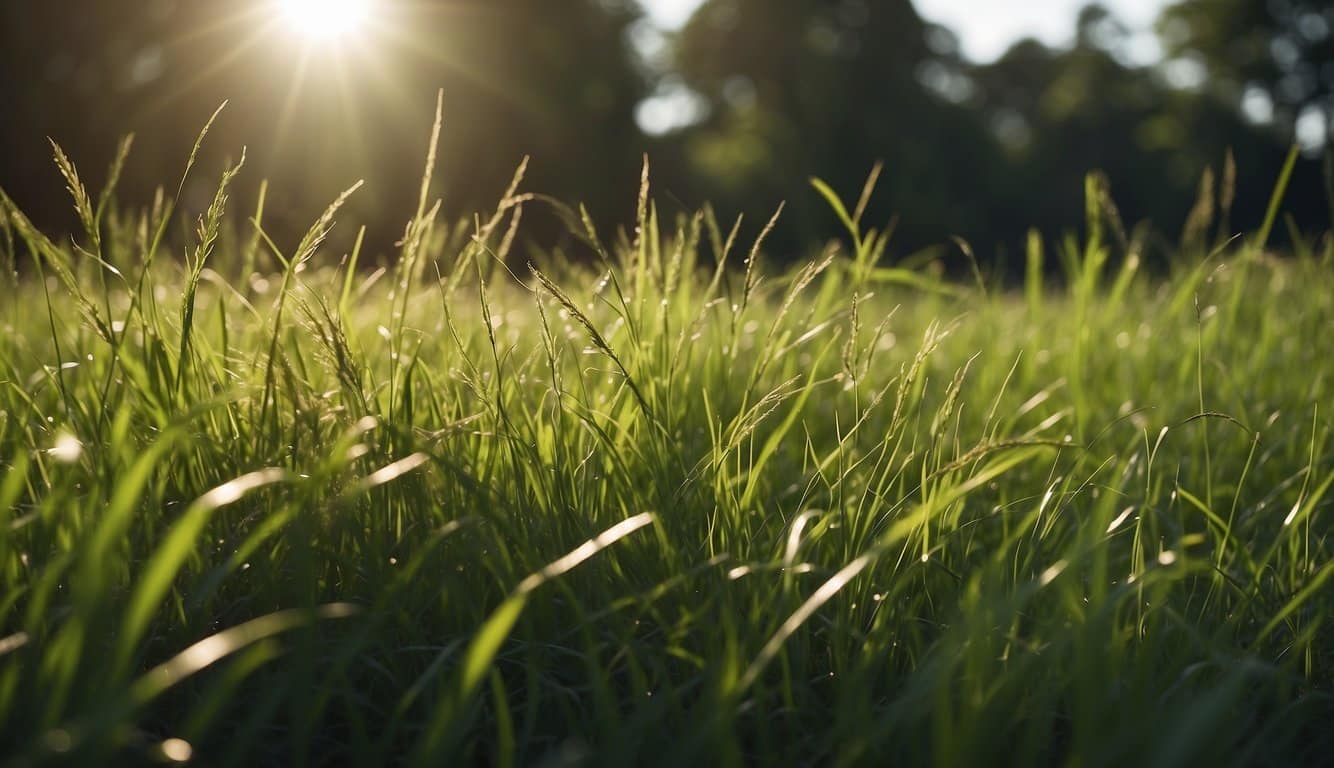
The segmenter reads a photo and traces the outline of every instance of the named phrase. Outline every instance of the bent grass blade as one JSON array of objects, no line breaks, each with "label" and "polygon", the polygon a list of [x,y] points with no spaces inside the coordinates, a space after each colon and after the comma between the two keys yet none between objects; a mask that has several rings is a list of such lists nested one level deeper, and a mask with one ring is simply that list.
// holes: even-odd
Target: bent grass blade
[{"label": "bent grass blade", "polygon": [[651,513],[641,513],[615,525],[524,579],[507,599],[484,622],[465,652],[457,683],[450,699],[437,708],[418,745],[412,765],[427,765],[435,763],[447,744],[449,731],[463,708],[476,693],[504,642],[509,636],[522,613],[530,595],[544,584],[569,572],[600,552],[633,533],[653,523],[656,517]]}]

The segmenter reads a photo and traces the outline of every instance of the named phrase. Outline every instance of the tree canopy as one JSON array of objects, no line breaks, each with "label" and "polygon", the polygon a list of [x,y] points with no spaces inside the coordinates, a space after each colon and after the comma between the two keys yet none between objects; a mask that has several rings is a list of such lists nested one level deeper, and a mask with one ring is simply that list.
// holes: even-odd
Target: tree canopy
[{"label": "tree canopy", "polygon": [[1182,0],[1165,9],[1158,26],[1170,56],[1203,67],[1212,86],[1236,101],[1246,97],[1248,90],[1261,94],[1274,110],[1278,123],[1291,133],[1298,118],[1308,113],[1322,120],[1327,143],[1334,135],[1334,8],[1327,3],[1304,0]]},{"label": "tree canopy", "polygon": [[446,93],[438,177],[448,213],[459,216],[495,203],[524,155],[531,155],[530,186],[573,202],[584,201],[602,217],[631,211],[643,145],[632,115],[648,84],[632,54],[626,30],[640,16],[637,4],[607,0],[451,0],[384,2],[371,28],[342,47],[310,45],[278,18],[272,0],[242,0],[224,3],[159,0],[104,0],[71,13],[64,3],[6,3],[0,7],[0,105],[11,118],[0,121],[0,183],[20,202],[48,220],[67,211],[44,137],[59,141],[86,175],[96,180],[123,133],[137,133],[137,147],[127,171],[127,197],[145,201],[154,185],[178,178],[195,136],[215,107],[229,101],[204,146],[198,179],[205,188],[222,162],[249,147],[244,189],[254,190],[261,178],[270,178],[269,225],[298,232],[340,191],[363,177],[367,185],[351,201],[351,211],[369,222],[382,244],[392,241],[414,209],[437,88]]},{"label": "tree canopy", "polygon": [[[1241,222],[1260,217],[1299,117],[1324,114],[1326,132],[1334,123],[1333,11],[1306,0],[1182,0],[1166,10],[1158,26],[1168,61],[1146,65],[1129,54],[1127,33],[1107,9],[1090,5],[1080,16],[1072,47],[1060,50],[1021,40],[994,63],[968,62],[951,31],[923,19],[909,0],[707,0],[670,42],[666,70],[642,60],[632,41],[645,21],[633,0],[382,0],[371,28],[338,46],[310,45],[281,22],[273,1],[104,0],[72,12],[62,3],[5,3],[0,13],[0,185],[45,224],[70,220],[70,210],[44,138],[57,139],[94,185],[126,131],[139,136],[125,179],[125,201],[142,206],[158,184],[174,185],[200,126],[222,101],[230,101],[205,145],[191,199],[206,205],[217,170],[250,148],[238,204],[251,204],[260,179],[271,179],[265,227],[277,236],[299,232],[339,191],[364,178],[349,211],[370,225],[374,248],[389,249],[413,210],[436,90],[446,93],[438,177],[447,215],[464,216],[493,204],[523,157],[532,156],[527,188],[587,206],[598,221],[624,224],[632,212],[641,154],[649,151],[662,198],[690,209],[709,201],[724,215],[746,212],[755,230],[781,200],[788,208],[770,246],[783,258],[796,258],[839,227],[807,180],[817,176],[852,197],[877,161],[885,168],[866,220],[877,227],[897,221],[893,250],[898,256],[962,235],[984,259],[1015,251],[1032,225],[1053,236],[1082,223],[1084,175],[1103,171],[1129,225],[1148,218],[1168,245],[1178,241],[1208,171],[1212,198],[1230,202]],[[664,136],[645,136],[634,114],[661,78],[671,78],[702,104],[701,119]],[[1331,226],[1318,163],[1310,146],[1293,179],[1294,229],[1319,232]],[[1274,120],[1256,114],[1255,99],[1273,104]]]},{"label": "tree canopy", "polygon": [[[995,63],[977,64],[961,59],[952,33],[922,20],[908,0],[783,0],[708,0],[678,37],[676,53],[680,75],[707,101],[709,117],[678,137],[696,196],[748,210],[758,201],[784,197],[795,207],[787,232],[796,242],[834,231],[819,199],[806,190],[806,177],[821,176],[846,195],[854,195],[875,160],[885,161],[875,224],[897,214],[896,247],[901,254],[958,235],[974,241],[988,257],[1017,250],[1031,225],[1053,235],[1082,221],[1084,176],[1102,171],[1127,222],[1153,220],[1163,247],[1176,246],[1206,186],[1211,208],[1234,208],[1253,226],[1262,214],[1290,141],[1281,126],[1257,124],[1242,115],[1241,94],[1214,87],[1182,87],[1161,67],[1135,63],[1128,51],[1128,32],[1104,6],[1088,5],[1079,16],[1073,47],[1057,51],[1032,40],[1018,41]],[[1295,181],[1295,221],[1310,228],[1328,227],[1317,162],[1301,162]],[[1235,31],[1250,15],[1210,20]]]},{"label": "tree canopy", "polygon": [[708,0],[678,37],[677,62],[685,83],[706,97],[710,118],[683,137],[691,171],[704,181],[700,195],[746,211],[773,204],[776,189],[788,200],[793,237],[808,236],[831,220],[822,202],[809,193],[806,178],[817,175],[848,194],[855,192],[878,160],[886,169],[876,207],[882,219],[897,213],[901,235],[921,243],[948,231],[981,236],[985,228],[984,206],[996,174],[994,142],[975,115],[940,92],[923,87],[922,78],[948,79],[960,69],[956,43],[947,30],[925,23],[908,0],[882,2],[797,0],[775,4],[762,0]]}]

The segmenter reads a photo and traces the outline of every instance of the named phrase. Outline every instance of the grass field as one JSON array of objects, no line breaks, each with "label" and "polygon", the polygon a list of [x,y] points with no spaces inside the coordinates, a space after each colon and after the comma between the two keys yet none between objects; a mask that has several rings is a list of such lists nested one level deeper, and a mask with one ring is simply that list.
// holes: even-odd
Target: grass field
[{"label": "grass field", "polygon": [[[850,228],[839,248],[796,270],[767,268],[756,221],[733,230],[707,214],[665,221],[646,196],[628,234],[594,233],[567,210],[579,247],[517,276],[506,269],[522,210],[547,203],[511,192],[493,215],[447,227],[430,208],[429,178],[400,250],[383,270],[321,242],[336,218],[336,204],[300,243],[272,243],[226,203],[228,176],[208,211],[174,210],[170,194],[140,211],[91,192],[60,156],[86,234],[52,242],[0,198],[0,619],[0,760],[6,764],[407,765],[1319,765],[1334,756],[1334,551],[1331,435],[1334,265],[1330,244],[1277,257],[1263,248],[1277,208],[1258,234],[1185,248],[1162,273],[1148,274],[1095,181],[1081,236],[1031,242],[1026,280],[948,279],[880,259],[886,239],[837,203]],[[198,218],[189,240],[168,234]]]}]

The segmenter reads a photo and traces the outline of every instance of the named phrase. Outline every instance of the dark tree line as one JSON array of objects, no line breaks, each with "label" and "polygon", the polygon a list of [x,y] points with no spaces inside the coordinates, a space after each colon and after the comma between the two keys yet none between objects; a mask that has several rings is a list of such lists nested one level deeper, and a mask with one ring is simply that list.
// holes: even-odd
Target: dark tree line
[{"label": "dark tree line", "polygon": [[[1013,252],[1030,225],[1052,234],[1081,225],[1084,174],[1101,169],[1126,221],[1152,220],[1165,249],[1180,240],[1207,167],[1221,200],[1226,180],[1234,230],[1255,226],[1300,120],[1334,132],[1334,9],[1301,0],[1183,0],[1165,11],[1158,27],[1171,67],[1127,64],[1125,32],[1107,11],[1092,5],[1080,17],[1074,47],[1057,51],[1023,40],[992,64],[966,62],[950,31],[922,20],[908,0],[708,0],[670,43],[669,73],[638,60],[629,39],[643,12],[630,0],[382,0],[374,27],[336,52],[306,45],[275,17],[273,0],[53,0],[0,4],[0,186],[49,227],[72,221],[44,137],[58,139],[95,186],[122,132],[138,134],[121,203],[141,206],[159,183],[172,189],[198,129],[221,101],[230,100],[207,142],[193,198],[207,200],[209,177],[247,146],[247,173],[237,205],[252,205],[259,178],[271,179],[266,226],[281,237],[297,232],[345,186],[367,179],[352,205],[379,249],[388,248],[416,206],[417,183],[437,88],[447,93],[438,189],[452,218],[493,204],[523,155],[533,156],[527,189],[586,204],[599,222],[624,223],[633,210],[640,154],[651,153],[660,200],[690,208],[711,200],[720,212],[764,219],[781,199],[789,203],[774,249],[791,257],[835,231],[832,216],[806,183],[814,175],[852,196],[877,160],[886,168],[869,217],[878,224],[897,219],[897,254],[963,235],[985,256]],[[633,120],[636,107],[667,73],[695,93],[705,107],[698,123],[661,137],[644,136]],[[1314,152],[1300,162],[1288,201],[1295,225],[1309,234],[1329,230],[1331,213]],[[1271,116],[1244,113],[1242,104],[1268,106]],[[1172,67],[1194,75],[1188,82],[1173,82]]]},{"label": "dark tree line", "polygon": [[[1165,68],[1128,65],[1126,32],[1102,6],[1088,6],[1079,17],[1073,48],[1054,51],[1031,39],[1017,43],[996,62],[978,66],[961,60],[953,34],[918,17],[910,3],[866,0],[708,0],[683,31],[676,46],[680,76],[707,100],[709,117],[680,136],[686,172],[679,183],[699,198],[724,199],[729,207],[759,211],[783,188],[796,209],[786,234],[798,241],[833,229],[819,199],[799,191],[806,175],[819,175],[852,196],[875,158],[886,161],[876,211],[881,222],[896,214],[899,248],[910,251],[956,233],[980,245],[979,253],[1014,252],[1030,225],[1050,234],[1078,226],[1084,212],[1083,177],[1091,171],[1103,171],[1126,221],[1154,220],[1163,250],[1179,242],[1206,170],[1211,168],[1217,200],[1223,180],[1235,180],[1228,193],[1239,229],[1257,225],[1295,132],[1292,116],[1261,124],[1249,121],[1239,107],[1248,88],[1269,94],[1278,105],[1299,92],[1289,81],[1300,73],[1304,105],[1327,105],[1329,83],[1319,79],[1334,74],[1328,53],[1334,12],[1296,3],[1189,0],[1169,9],[1162,23],[1173,64],[1203,70],[1201,80],[1186,87],[1172,85]],[[1314,232],[1330,227],[1318,158],[1307,157],[1298,167],[1288,204],[1296,222]],[[1279,67],[1287,37],[1305,35],[1298,62]],[[1230,47],[1261,48],[1251,59],[1238,60]]]},{"label": "dark tree line", "polygon": [[160,182],[173,191],[197,133],[220,102],[228,102],[205,143],[192,195],[206,204],[223,163],[247,149],[247,164],[235,205],[253,204],[260,179],[270,179],[265,224],[277,234],[294,237],[342,190],[362,178],[367,182],[350,201],[350,217],[370,223],[372,242],[389,248],[414,212],[438,88],[445,92],[445,119],[435,185],[452,219],[495,204],[524,155],[532,155],[528,188],[586,203],[598,217],[610,219],[633,207],[643,145],[632,115],[646,88],[646,75],[634,59],[626,31],[641,11],[627,0],[382,0],[368,32],[334,47],[307,43],[277,14],[274,0],[55,0],[0,5],[0,186],[50,226],[69,222],[63,184],[51,166],[47,135],[60,142],[91,184],[99,180],[123,132],[137,134],[121,197],[126,203],[146,201]]}]

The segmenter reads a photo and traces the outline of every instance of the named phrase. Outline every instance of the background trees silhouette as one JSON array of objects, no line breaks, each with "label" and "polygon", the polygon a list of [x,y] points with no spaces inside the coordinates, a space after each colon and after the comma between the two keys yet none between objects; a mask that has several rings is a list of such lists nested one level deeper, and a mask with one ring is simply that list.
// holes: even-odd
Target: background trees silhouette
[{"label": "background trees silhouette", "polygon": [[[1047,232],[1058,231],[1080,218],[1083,202],[1079,195],[1054,193],[1079,189],[1080,177],[1096,168],[1106,174],[1116,203],[1127,221],[1154,220],[1167,248],[1178,243],[1206,168],[1218,180],[1233,172],[1232,204],[1239,212],[1239,227],[1257,225],[1288,144],[1274,127],[1247,124],[1238,109],[1212,89],[1171,87],[1160,70],[1125,64],[1125,38],[1103,7],[1087,6],[1080,17],[1075,47],[1064,51],[1050,50],[1033,41],[1020,42],[993,64],[974,68],[976,106],[1000,137],[1008,169],[1002,177],[1012,186],[1001,198],[1011,205],[995,226],[1004,229],[1003,221],[1026,221]],[[1303,186],[1290,202],[1311,225],[1319,226],[1318,174],[1310,163],[1303,170]],[[1019,233],[1008,231],[1008,241],[1015,241]]]},{"label": "background trees silhouette", "polygon": [[356,39],[328,45],[311,44],[287,26],[270,0],[219,3],[200,0],[103,0],[89,4],[59,0],[49,3],[7,3],[0,7],[0,96],[6,117],[0,125],[0,185],[47,224],[66,220],[62,183],[52,169],[46,135],[58,140],[88,177],[98,180],[122,132],[136,132],[136,149],[127,169],[125,201],[145,201],[155,184],[174,185],[200,127],[223,99],[230,102],[205,143],[196,194],[211,195],[212,173],[247,146],[248,158],[239,204],[252,201],[260,178],[271,179],[266,225],[281,233],[302,230],[339,191],[364,177],[366,184],[350,201],[350,214],[371,224],[371,242],[388,248],[414,210],[437,88],[447,95],[438,176],[448,215],[459,216],[495,203],[524,155],[532,155],[531,188],[587,204],[601,218],[633,209],[643,142],[633,122],[634,109],[646,93],[647,79],[631,52],[626,30],[640,15],[636,4],[611,0],[381,0],[373,25]]},{"label": "background trees silhouette", "polygon": [[[366,178],[350,210],[371,226],[372,248],[387,251],[415,206],[418,175],[437,87],[447,94],[439,177],[446,215],[461,217],[495,202],[522,156],[534,156],[527,188],[586,205],[600,222],[624,223],[632,212],[641,152],[650,152],[662,203],[688,209],[710,200],[724,216],[744,211],[761,220],[783,199],[789,208],[771,246],[779,258],[794,258],[837,229],[806,179],[819,175],[844,194],[854,195],[876,160],[886,165],[868,220],[898,223],[892,251],[899,257],[959,234],[986,260],[1015,252],[1030,225],[1052,235],[1081,225],[1084,174],[1101,169],[1127,222],[1151,220],[1163,252],[1180,242],[1207,167],[1216,186],[1234,179],[1230,228],[1257,222],[1288,144],[1299,135],[1308,145],[1289,196],[1293,231],[1318,233],[1331,227],[1314,125],[1329,135],[1334,109],[1334,10],[1299,0],[1185,0],[1167,8],[1158,25],[1166,62],[1143,64],[1128,52],[1126,33],[1106,9],[1091,5],[1081,14],[1073,46],[1059,50],[1022,40],[994,63],[967,62],[952,32],[922,19],[908,0],[708,0],[669,42],[669,54],[656,70],[639,57],[631,40],[645,22],[633,0],[383,0],[373,28],[333,50],[307,45],[274,14],[272,0],[101,0],[97,3],[54,2],[0,5],[0,185],[48,227],[71,221],[61,182],[51,166],[45,136],[59,140],[94,185],[124,131],[139,135],[120,202],[143,206],[157,184],[173,185],[198,129],[221,100],[231,101],[207,143],[193,198],[208,199],[211,172],[249,148],[239,205],[252,203],[260,178],[271,179],[265,226],[279,236],[302,229],[340,189]],[[635,108],[668,76],[700,104],[699,119],[664,136],[647,135],[635,122]],[[538,224],[529,235],[543,245],[556,229]]]},{"label": "background trees silhouette", "polygon": [[[849,195],[857,191],[876,160],[887,166],[872,219],[898,215],[898,234],[907,242],[924,244],[951,232],[971,237],[987,236],[987,205],[995,197],[999,158],[994,141],[974,112],[951,98],[947,83],[963,69],[953,37],[944,29],[925,23],[907,0],[884,2],[798,0],[772,4],[764,0],[709,0],[698,11],[677,40],[678,69],[686,84],[707,99],[709,118],[680,136],[698,198],[715,200],[725,210],[773,207],[776,189],[787,189],[789,216],[779,234],[800,239],[829,229],[832,219],[823,202],[803,191],[808,177],[818,176]],[[942,87],[926,86],[937,79]]]},{"label": "background trees silhouette", "polygon": [[1169,56],[1199,66],[1208,77],[1209,88],[1234,101],[1254,96],[1265,109],[1273,109],[1279,129],[1292,134],[1300,117],[1309,119],[1313,136],[1323,130],[1325,142],[1334,134],[1334,9],[1327,3],[1298,0],[1182,0],[1166,8],[1158,25]]}]

